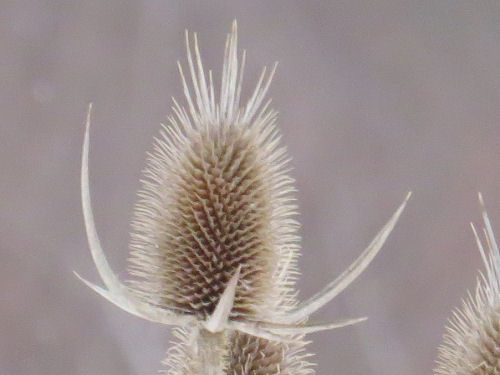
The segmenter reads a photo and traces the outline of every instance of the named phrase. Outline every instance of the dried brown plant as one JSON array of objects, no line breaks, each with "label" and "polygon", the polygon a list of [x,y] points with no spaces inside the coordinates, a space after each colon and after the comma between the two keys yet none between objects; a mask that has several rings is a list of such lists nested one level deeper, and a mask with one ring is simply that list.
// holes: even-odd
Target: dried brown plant
[{"label": "dried brown plant", "polygon": [[103,297],[132,314],[157,323],[177,326],[175,334],[179,341],[169,352],[166,362],[169,374],[239,374],[279,374],[302,375],[313,373],[305,347],[304,334],[351,325],[365,319],[352,319],[323,324],[307,324],[310,315],[334,298],[362,273],[383,245],[405,207],[409,195],[369,245],[352,265],[317,294],[299,305],[296,299],[295,281],[298,274],[296,259],[300,250],[293,181],[290,177],[286,149],[280,145],[280,135],[275,123],[277,113],[269,108],[270,101],[265,98],[277,64],[269,72],[265,67],[252,94],[244,106],[240,102],[246,53],[238,54],[236,21],[226,42],[219,96],[216,94],[211,71],[206,74],[201,60],[196,33],[192,45],[190,35],[186,32],[188,78],[179,64],[187,109],[174,100],[173,114],[156,141],[145,170],[145,179],[135,211],[131,244],[130,272],[135,278],[127,284],[122,284],[107,263],[96,232],[90,201],[88,167],[90,108],[88,114],[82,161],[82,201],[86,228],[92,256],[105,288],[83,281]]}]

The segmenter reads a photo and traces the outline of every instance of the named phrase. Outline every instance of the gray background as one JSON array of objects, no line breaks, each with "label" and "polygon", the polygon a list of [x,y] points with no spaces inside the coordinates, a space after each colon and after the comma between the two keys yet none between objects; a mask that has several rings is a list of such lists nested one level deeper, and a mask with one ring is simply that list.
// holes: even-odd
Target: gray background
[{"label": "gray background", "polygon": [[206,65],[219,71],[224,42],[233,17],[239,20],[240,45],[248,50],[247,93],[262,65],[278,60],[281,64],[271,90],[284,141],[292,155],[303,227],[300,296],[305,299],[344,269],[367,244],[411,188],[415,193],[392,237],[367,272],[331,304],[316,314],[315,321],[368,315],[369,320],[359,326],[311,335],[319,374],[430,374],[447,317],[468,288],[473,288],[480,261],[467,223],[480,220],[476,192],[483,191],[494,223],[500,234],[500,147],[500,2],[496,1],[177,1],[55,1],[1,0],[0,7],[0,374],[156,374],[171,338],[170,329],[141,321],[104,302],[74,278],[72,269],[94,281],[98,280],[87,248],[79,200],[79,162],[86,105],[91,100],[95,106],[91,150],[91,177],[96,219],[103,243],[114,269],[125,275],[129,222],[145,154],[170,109],[172,95],[182,96],[175,60],[184,58],[183,29],[198,30]]}]

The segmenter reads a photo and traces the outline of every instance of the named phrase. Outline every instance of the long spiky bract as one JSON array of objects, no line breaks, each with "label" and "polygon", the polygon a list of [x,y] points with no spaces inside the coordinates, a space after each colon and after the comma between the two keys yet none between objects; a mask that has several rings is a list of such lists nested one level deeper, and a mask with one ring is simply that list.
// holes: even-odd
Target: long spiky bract
[{"label": "long spiky bract", "polygon": [[463,300],[462,308],[455,310],[447,326],[443,344],[440,348],[435,373],[441,375],[495,375],[500,374],[500,254],[490,221],[485,209],[483,197],[479,193],[479,199],[482,210],[483,226],[482,231],[478,232],[475,226],[471,224],[476,243],[485,267],[485,273],[480,273],[474,293],[468,293],[467,298]]},{"label": "long spiky bract", "polygon": [[295,284],[298,273],[296,261],[300,251],[293,182],[289,174],[288,157],[275,124],[276,112],[270,109],[266,95],[277,65],[268,71],[264,68],[249,99],[242,105],[241,98],[245,53],[238,55],[236,21],[226,42],[219,93],[214,86],[212,72],[205,73],[201,58],[196,33],[192,39],[186,31],[187,72],[178,64],[187,108],[175,101],[168,125],[164,125],[149,157],[142,189],[134,212],[129,271],[136,278],[124,285],[111,270],[98,239],[91,208],[88,174],[90,107],[87,122],[82,158],[82,202],[86,229],[93,259],[106,288],[102,288],[82,279],[92,289],[122,309],[153,322],[177,326],[175,335],[179,340],[168,353],[169,374],[282,374],[299,375],[312,373],[303,337],[307,333],[347,326],[360,322],[365,318],[341,320],[322,324],[307,324],[309,316],[330,301],[358,277],[377,254],[398,220],[409,198],[409,194],[387,223],[350,267],[321,291],[302,304],[297,304]]}]

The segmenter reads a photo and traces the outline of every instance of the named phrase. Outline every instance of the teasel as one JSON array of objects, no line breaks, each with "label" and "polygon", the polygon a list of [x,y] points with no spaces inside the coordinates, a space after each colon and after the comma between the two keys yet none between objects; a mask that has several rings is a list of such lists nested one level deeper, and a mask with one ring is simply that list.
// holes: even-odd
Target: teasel
[{"label": "teasel", "polygon": [[479,233],[471,222],[472,229],[486,272],[480,272],[474,294],[469,292],[467,298],[463,300],[461,309],[455,310],[447,326],[443,344],[440,346],[435,374],[442,375],[496,375],[500,373],[500,253],[484,203],[483,196],[479,193],[479,200],[482,210],[483,228]]},{"label": "teasel", "polygon": [[300,251],[293,182],[289,176],[288,157],[276,126],[276,112],[270,109],[266,95],[276,68],[263,69],[256,86],[245,105],[240,104],[245,58],[245,51],[239,56],[237,45],[237,27],[235,21],[226,42],[219,95],[217,99],[211,71],[205,73],[200,55],[196,33],[192,38],[186,31],[188,78],[178,63],[187,109],[173,99],[173,114],[156,141],[144,172],[145,178],[134,213],[129,268],[133,280],[124,285],[112,271],[100,245],[95,227],[90,200],[88,168],[90,108],[87,117],[82,159],[82,204],[89,245],[94,262],[104,284],[103,288],[82,279],[89,287],[125,311],[150,321],[177,327],[174,334],[179,340],[170,350],[166,362],[172,375],[189,374],[279,374],[302,375],[314,373],[305,348],[304,334],[356,324],[365,318],[343,320],[322,324],[307,324],[309,316],[334,298],[362,273],[380,249],[402,213],[410,194],[368,246],[352,265],[317,294],[299,305],[296,299],[295,283],[298,273],[296,261]]}]

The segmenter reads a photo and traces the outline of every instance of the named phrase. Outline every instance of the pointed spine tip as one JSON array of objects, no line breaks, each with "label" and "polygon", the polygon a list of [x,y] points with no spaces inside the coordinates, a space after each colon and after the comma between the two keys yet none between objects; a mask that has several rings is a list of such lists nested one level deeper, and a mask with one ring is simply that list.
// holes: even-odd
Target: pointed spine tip
[{"label": "pointed spine tip", "polygon": [[217,305],[214,311],[205,324],[205,328],[211,332],[214,333],[222,331],[225,327],[229,319],[230,314],[234,304],[234,300],[237,286],[242,266],[240,264],[235,272],[228,282],[224,291],[221,296]]},{"label": "pointed spine tip", "polygon": [[87,111],[86,118],[85,126],[87,130],[89,129],[90,125],[91,116],[93,107],[93,103],[91,102],[89,102]]},{"label": "pointed spine tip", "polygon": [[485,204],[482,193],[480,192],[476,193],[478,194],[478,199],[482,210],[484,211],[485,209]]}]

